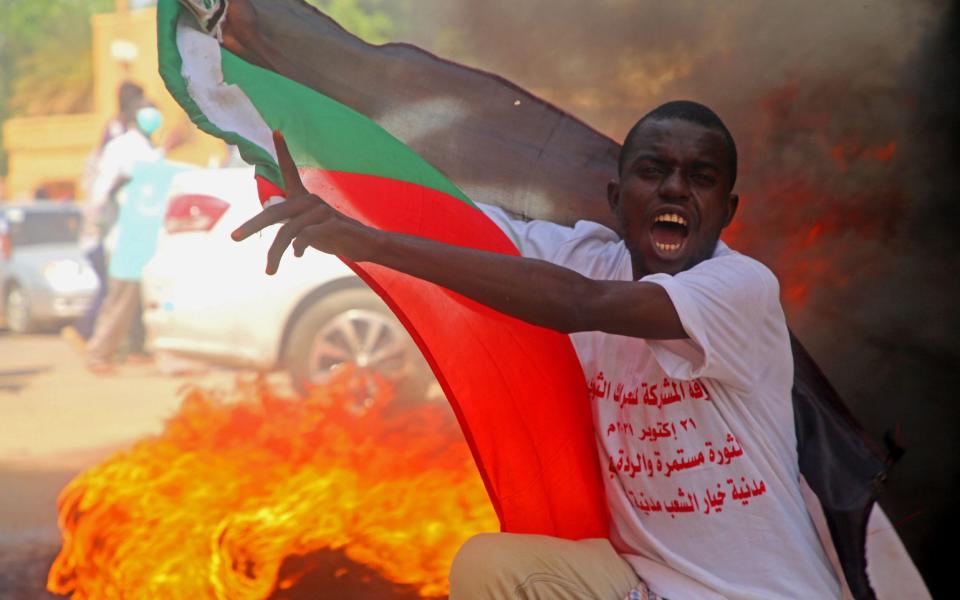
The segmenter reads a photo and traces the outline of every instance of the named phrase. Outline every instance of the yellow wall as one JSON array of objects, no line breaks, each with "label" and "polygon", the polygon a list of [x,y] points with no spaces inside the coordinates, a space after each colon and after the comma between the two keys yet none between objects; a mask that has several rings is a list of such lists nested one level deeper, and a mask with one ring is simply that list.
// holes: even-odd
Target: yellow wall
[{"label": "yellow wall", "polygon": [[[164,125],[154,139],[160,146],[175,128],[187,132],[187,142],[168,155],[172,159],[204,166],[222,159],[226,153],[223,143],[201,132],[192,125],[183,111],[168,94],[158,74],[155,7],[127,11],[121,1],[117,12],[95,15],[92,19],[92,47],[94,90],[94,108],[92,113],[10,119],[4,123],[4,141],[9,159],[9,170],[3,192],[3,199],[29,199],[39,187],[53,183],[66,183],[75,187],[77,196],[81,196],[79,181],[86,158],[102,134],[104,125],[115,114],[117,89],[122,81],[130,80],[144,87],[147,97],[155,103],[164,116]],[[114,50],[134,49],[136,57],[129,61],[116,59]]]}]

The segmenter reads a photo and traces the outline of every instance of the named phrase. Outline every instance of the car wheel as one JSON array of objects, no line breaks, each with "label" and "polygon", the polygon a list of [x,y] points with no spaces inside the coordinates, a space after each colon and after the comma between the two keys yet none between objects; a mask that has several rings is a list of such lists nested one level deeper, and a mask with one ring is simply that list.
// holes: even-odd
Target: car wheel
[{"label": "car wheel", "polygon": [[[324,384],[340,369],[353,367],[362,373],[376,373],[392,385],[398,394],[408,395],[422,387],[425,378],[432,380],[426,363],[404,328],[379,297],[369,289],[353,288],[334,292],[323,297],[308,308],[293,325],[285,353],[286,364],[295,388],[302,393],[307,393],[312,386]],[[376,394],[376,388],[357,395],[355,408],[361,410],[368,408]],[[364,378],[372,386],[374,378]]]},{"label": "car wheel", "polygon": [[15,333],[29,333],[35,330],[36,325],[32,319],[29,298],[26,293],[19,285],[13,284],[8,288],[5,301],[5,312],[4,316],[8,328]]}]

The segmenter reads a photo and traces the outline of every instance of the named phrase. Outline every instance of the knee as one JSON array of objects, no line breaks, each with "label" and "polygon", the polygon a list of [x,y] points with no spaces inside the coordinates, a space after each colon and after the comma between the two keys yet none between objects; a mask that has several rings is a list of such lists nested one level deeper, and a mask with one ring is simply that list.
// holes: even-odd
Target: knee
[{"label": "knee", "polygon": [[452,563],[449,577],[450,587],[450,600],[464,600],[496,597],[498,574],[501,570],[498,564],[504,555],[501,540],[502,534],[486,533],[476,535],[467,540],[456,554]]}]

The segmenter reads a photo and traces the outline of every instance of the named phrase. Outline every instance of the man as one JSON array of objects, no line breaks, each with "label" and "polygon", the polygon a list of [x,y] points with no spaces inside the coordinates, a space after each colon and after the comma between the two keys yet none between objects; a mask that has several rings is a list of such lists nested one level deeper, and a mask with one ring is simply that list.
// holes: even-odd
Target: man
[{"label": "man", "polygon": [[103,247],[104,238],[116,217],[117,210],[109,189],[105,189],[103,177],[99,174],[104,160],[104,149],[109,142],[128,131],[135,121],[137,110],[144,104],[144,92],[142,87],[130,81],[124,81],[118,88],[118,113],[105,125],[102,135],[86,162],[83,177],[83,187],[88,197],[84,205],[84,224],[81,242],[86,250],[86,254],[98,277],[99,288],[89,307],[81,318],[61,331],[63,337],[77,347],[83,349],[93,333],[98,313],[107,294],[107,258]]},{"label": "man", "polygon": [[[151,137],[161,126],[162,118],[158,110],[142,99],[128,130],[109,141],[103,148],[99,171],[92,192],[90,202],[98,206],[103,206],[112,198],[118,195],[129,182],[136,163],[158,161],[163,155],[163,151],[154,147]],[[111,267],[107,287],[107,292],[96,319],[94,329],[86,347],[87,365],[90,371],[96,374],[107,374],[113,371],[113,358],[124,338],[139,319],[140,301],[140,278],[116,277]],[[142,335],[134,339],[130,353],[144,358]],[[104,243],[110,247],[116,240],[116,226]],[[124,258],[111,251],[110,264]]]},{"label": "man", "polygon": [[623,144],[618,179],[607,186],[609,204],[623,232],[623,240],[601,225],[582,221],[571,229],[543,222],[514,223],[496,208],[487,212],[517,243],[525,257],[505,256],[372,229],[342,215],[304,189],[281,136],[275,137],[288,200],[265,210],[233,233],[239,241],[267,226],[284,221],[269,252],[267,273],[276,273],[283,252],[291,242],[298,257],[308,246],[356,261],[373,262],[436,283],[507,314],[544,327],[570,333],[590,385],[590,395],[612,521],[611,540],[567,541],[535,536],[487,535],[469,541],[455,561],[451,576],[451,598],[543,597],[624,598],[633,588],[675,598],[755,598],[840,597],[841,589],[801,498],[791,398],[792,357],[776,279],[766,267],[717,241],[736,213],[736,148],[728,130],[710,109],[692,102],[671,102],[656,109],[638,122]]}]

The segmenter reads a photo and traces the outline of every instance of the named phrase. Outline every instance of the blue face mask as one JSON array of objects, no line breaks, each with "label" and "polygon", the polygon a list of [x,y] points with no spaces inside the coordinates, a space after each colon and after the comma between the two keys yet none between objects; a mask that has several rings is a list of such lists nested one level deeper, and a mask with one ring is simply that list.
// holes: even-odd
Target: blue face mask
[{"label": "blue face mask", "polygon": [[139,129],[149,136],[161,127],[163,120],[161,113],[155,107],[145,107],[138,110],[136,114],[136,121]]}]

